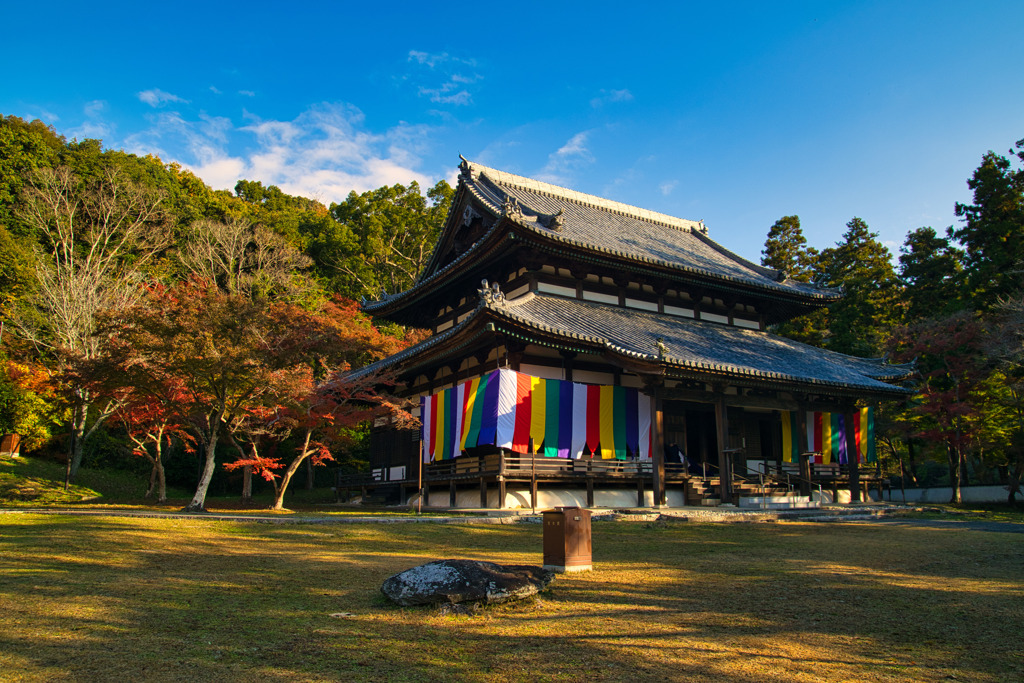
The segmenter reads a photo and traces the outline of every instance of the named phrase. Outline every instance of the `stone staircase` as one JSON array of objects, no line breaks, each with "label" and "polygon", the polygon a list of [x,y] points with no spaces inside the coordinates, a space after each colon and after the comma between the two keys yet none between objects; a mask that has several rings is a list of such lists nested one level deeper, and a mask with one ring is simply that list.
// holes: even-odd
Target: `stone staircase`
[{"label": "stone staircase", "polygon": [[[747,482],[736,482],[734,489],[734,496],[740,508],[769,509],[804,509],[820,507],[820,503],[789,489],[785,486],[766,483],[764,490],[759,483]],[[702,479],[692,478],[686,482],[685,494],[687,505],[698,505],[706,507],[716,507],[722,504],[719,492],[719,478]]]}]

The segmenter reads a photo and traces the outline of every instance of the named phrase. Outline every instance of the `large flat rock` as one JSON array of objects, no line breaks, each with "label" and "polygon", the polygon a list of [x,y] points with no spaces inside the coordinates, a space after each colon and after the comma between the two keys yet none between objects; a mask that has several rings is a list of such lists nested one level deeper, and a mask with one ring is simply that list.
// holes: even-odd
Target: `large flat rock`
[{"label": "large flat rock", "polygon": [[431,562],[409,569],[385,580],[381,587],[382,592],[399,605],[407,606],[445,603],[478,602],[489,604],[500,603],[529,597],[544,589],[553,579],[555,574],[538,566],[522,565],[499,565],[494,563],[472,560],[448,559]]}]

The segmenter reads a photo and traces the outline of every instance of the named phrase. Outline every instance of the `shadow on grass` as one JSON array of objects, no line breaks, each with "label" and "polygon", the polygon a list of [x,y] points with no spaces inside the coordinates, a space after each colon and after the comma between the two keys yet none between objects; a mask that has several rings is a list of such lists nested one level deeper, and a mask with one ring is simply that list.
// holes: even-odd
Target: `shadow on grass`
[{"label": "shadow on grass", "polygon": [[750,680],[939,680],[949,675],[976,680],[1020,680],[1024,664],[1019,653],[1019,628],[1024,618],[1023,540],[1013,536],[888,527],[677,525],[661,528],[632,524],[595,526],[595,573],[560,577],[538,601],[487,608],[474,618],[441,616],[433,609],[400,609],[385,602],[377,588],[389,575],[434,558],[463,557],[513,563],[540,563],[540,526],[319,525],[315,528],[204,521],[28,517],[0,525],[0,665],[35,678],[185,680],[341,680]]}]

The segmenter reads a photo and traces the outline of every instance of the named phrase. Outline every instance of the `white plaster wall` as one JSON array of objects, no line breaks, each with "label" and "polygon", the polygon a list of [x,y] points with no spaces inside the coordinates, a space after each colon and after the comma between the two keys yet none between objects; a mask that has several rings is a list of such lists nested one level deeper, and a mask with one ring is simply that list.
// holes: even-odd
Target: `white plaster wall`
[{"label": "white plaster wall", "polygon": [[[538,494],[537,510],[543,510],[561,506],[568,507],[574,506],[586,507],[586,491],[569,489],[539,489]],[[595,489],[594,494],[595,507],[622,508],[637,508],[637,499],[635,490]],[[506,492],[504,509],[530,509],[530,490],[510,490]],[[456,509],[480,509],[480,490],[459,490],[456,495]],[[433,507],[447,507],[449,500],[448,490],[437,489],[431,492],[431,502]],[[666,496],[667,507],[683,507],[685,503],[683,491],[669,490]],[[498,500],[498,491],[492,486],[488,491],[488,509],[496,509]],[[653,493],[646,490],[644,507],[653,507]],[[418,495],[414,493],[406,503],[415,506]]]},{"label": "white plaster wall", "polygon": [[[970,486],[961,488],[961,493],[964,501],[973,503],[1004,502],[1008,499],[1008,487],[1002,486]],[[936,487],[932,488],[905,489],[906,502],[919,503],[947,503],[951,500],[952,492],[951,487]],[[891,491],[886,492],[886,501],[904,502],[904,491],[894,487]]]}]

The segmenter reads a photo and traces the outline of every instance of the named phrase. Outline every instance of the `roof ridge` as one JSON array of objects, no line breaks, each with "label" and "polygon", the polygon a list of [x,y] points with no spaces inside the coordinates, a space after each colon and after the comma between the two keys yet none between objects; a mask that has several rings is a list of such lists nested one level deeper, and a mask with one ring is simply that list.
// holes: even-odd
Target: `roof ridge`
[{"label": "roof ridge", "polygon": [[475,176],[483,175],[493,182],[503,183],[527,191],[533,192],[622,215],[686,231],[707,234],[707,228],[702,222],[685,219],[604,198],[492,168],[467,160],[466,163],[471,174]]}]

